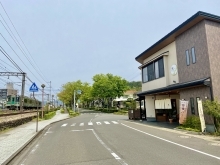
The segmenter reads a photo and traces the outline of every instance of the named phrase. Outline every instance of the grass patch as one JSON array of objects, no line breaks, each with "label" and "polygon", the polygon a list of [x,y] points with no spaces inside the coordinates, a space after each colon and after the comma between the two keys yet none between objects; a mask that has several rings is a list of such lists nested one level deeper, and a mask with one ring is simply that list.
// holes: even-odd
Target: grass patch
[{"label": "grass patch", "polygon": [[114,112],[114,114],[121,115],[127,115],[128,113],[128,111],[124,110],[120,110],[116,112]]},{"label": "grass patch", "polygon": [[202,132],[198,129],[196,129],[188,127],[179,126],[176,128],[185,130],[189,131],[198,132]]}]

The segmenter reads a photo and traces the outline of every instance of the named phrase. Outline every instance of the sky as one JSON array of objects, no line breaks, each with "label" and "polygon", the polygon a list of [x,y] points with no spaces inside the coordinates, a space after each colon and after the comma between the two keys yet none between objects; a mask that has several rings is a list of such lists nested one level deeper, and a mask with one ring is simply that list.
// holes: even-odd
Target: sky
[{"label": "sky", "polygon": [[[52,87],[52,94],[56,95],[65,83],[79,80],[92,84],[92,77],[97,74],[103,73],[104,74],[110,73],[120,76],[128,81],[141,81],[141,72],[137,67],[141,65],[134,59],[136,57],[171,31],[197,12],[202,11],[220,16],[220,0],[214,0],[137,0],[36,0],[1,0],[0,11],[0,43],[2,48],[27,75],[31,81],[27,80],[25,88],[25,95],[30,95],[29,89],[33,81],[40,87],[42,83],[46,85],[45,91],[49,93],[49,81],[51,81]],[[11,72],[19,72],[6,57],[0,51],[0,72],[10,71]],[[21,78],[15,77],[4,77],[0,76],[0,88],[3,88],[7,82],[14,82],[16,89],[20,90],[20,86]]]}]

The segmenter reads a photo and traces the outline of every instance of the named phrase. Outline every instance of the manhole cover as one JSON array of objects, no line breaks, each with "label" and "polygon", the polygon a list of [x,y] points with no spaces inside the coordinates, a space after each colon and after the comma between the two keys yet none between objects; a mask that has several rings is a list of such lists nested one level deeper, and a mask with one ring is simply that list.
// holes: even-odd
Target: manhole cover
[{"label": "manhole cover", "polygon": [[218,146],[220,146],[220,143],[209,143],[209,145]]},{"label": "manhole cover", "polygon": [[178,136],[181,138],[192,138],[189,136]]}]

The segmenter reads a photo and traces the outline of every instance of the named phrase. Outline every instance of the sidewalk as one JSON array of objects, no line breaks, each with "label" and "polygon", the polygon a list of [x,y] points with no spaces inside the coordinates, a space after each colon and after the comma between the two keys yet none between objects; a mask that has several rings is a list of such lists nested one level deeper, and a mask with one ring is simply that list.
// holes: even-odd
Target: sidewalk
[{"label": "sidewalk", "polygon": [[19,126],[8,131],[0,133],[0,164],[2,165],[7,163],[23,146],[29,142],[42,130],[47,126],[52,123],[58,121],[69,118],[69,114],[61,114],[60,111],[57,111],[56,115],[51,119],[42,121],[39,121],[38,126],[38,132],[36,132],[36,122],[29,122],[25,124]]},{"label": "sidewalk", "polygon": [[165,131],[172,132],[180,134],[194,137],[202,139],[213,143],[214,144],[220,145],[220,137],[218,136],[205,135],[200,133],[201,132],[196,132],[184,130],[176,128],[180,124],[173,122],[175,123],[163,122],[152,122],[136,120],[125,120],[128,122],[132,122],[138,124],[145,125],[145,126],[161,130]]}]

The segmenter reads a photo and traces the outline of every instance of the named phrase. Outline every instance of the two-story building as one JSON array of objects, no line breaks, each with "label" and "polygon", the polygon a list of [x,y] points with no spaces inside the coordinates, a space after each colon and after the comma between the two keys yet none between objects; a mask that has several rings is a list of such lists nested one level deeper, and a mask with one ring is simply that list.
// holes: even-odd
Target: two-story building
[{"label": "two-story building", "polygon": [[[148,121],[168,121],[168,117],[170,113],[174,120],[178,121],[179,107],[179,100],[185,100],[189,101],[187,114],[189,115],[193,114],[198,115],[197,104],[197,100],[203,100],[207,99],[220,98],[220,63],[220,17],[218,16],[203,12],[200,11],[195,14],[146,50],[134,59],[142,65],[138,68],[142,70],[142,92],[138,93],[139,99],[145,101],[146,116]],[[206,121],[212,122],[211,119],[206,119]]]}]

